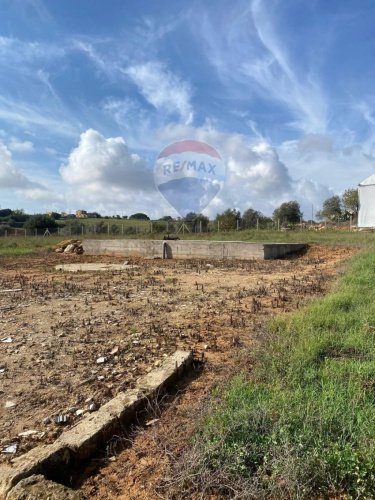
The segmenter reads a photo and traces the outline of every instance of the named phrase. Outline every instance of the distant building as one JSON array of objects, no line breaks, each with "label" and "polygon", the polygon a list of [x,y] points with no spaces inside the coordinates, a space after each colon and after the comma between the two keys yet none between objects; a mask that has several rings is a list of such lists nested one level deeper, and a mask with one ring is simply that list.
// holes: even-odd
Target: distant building
[{"label": "distant building", "polygon": [[75,216],[76,214],[76,218],[88,218],[88,214],[86,210],[77,210]]}]

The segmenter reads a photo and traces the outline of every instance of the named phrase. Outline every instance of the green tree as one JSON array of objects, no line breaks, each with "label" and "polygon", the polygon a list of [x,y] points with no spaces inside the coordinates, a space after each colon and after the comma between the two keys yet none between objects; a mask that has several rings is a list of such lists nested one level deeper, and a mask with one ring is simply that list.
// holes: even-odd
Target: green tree
[{"label": "green tree", "polygon": [[150,219],[146,214],[142,213],[137,213],[130,216],[129,219],[138,220],[150,220]]},{"label": "green tree", "polygon": [[251,208],[249,208],[243,213],[242,218],[242,227],[247,229],[259,227],[265,227],[268,222],[271,222],[271,219],[265,216],[260,212]]},{"label": "green tree", "polygon": [[43,214],[35,214],[37,215],[30,216],[28,220],[24,223],[24,227],[27,231],[34,232],[36,229],[39,233],[46,230],[52,231],[56,229],[58,225],[54,219],[47,215]]},{"label": "green tree", "polygon": [[193,220],[197,218],[197,216],[199,215],[194,212],[191,212],[187,213],[185,217],[185,221],[192,222]]},{"label": "green tree", "polygon": [[61,214],[56,212],[53,212],[50,214],[51,218],[52,218],[56,220],[59,220],[61,218]]},{"label": "green tree", "polygon": [[280,221],[281,224],[295,224],[300,222],[303,215],[301,211],[299,203],[296,201],[283,202],[279,207],[274,210],[273,215],[273,219],[276,221]]},{"label": "green tree", "polygon": [[0,209],[0,216],[1,218],[10,216],[12,214],[12,210],[10,209]]},{"label": "green tree", "polygon": [[208,232],[209,220],[209,218],[204,215],[200,214],[199,213],[192,221],[192,232],[200,232],[200,231],[204,232]]},{"label": "green tree", "polygon": [[359,202],[358,189],[354,188],[356,189],[348,189],[343,193],[342,200],[343,209],[349,214],[356,216],[358,214],[359,206]]},{"label": "green tree", "polygon": [[238,210],[234,209],[228,209],[223,212],[224,213],[218,214],[217,215],[215,221],[219,224],[220,230],[224,231],[228,231],[233,230],[237,228],[237,221],[240,220],[241,216],[240,212]]},{"label": "green tree", "polygon": [[27,221],[30,217],[30,215],[26,214],[25,213],[23,209],[17,209],[12,211],[12,216],[11,214],[12,219],[16,222],[23,223]]},{"label": "green tree", "polygon": [[337,222],[343,219],[342,203],[340,198],[337,194],[323,201],[323,206],[321,211],[317,212],[317,217],[321,219],[327,219],[333,222]]}]

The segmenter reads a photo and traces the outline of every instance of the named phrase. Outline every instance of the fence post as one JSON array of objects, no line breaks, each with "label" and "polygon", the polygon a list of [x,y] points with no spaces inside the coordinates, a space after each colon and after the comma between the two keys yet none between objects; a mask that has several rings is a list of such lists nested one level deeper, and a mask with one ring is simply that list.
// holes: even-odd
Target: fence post
[{"label": "fence post", "polygon": [[218,233],[220,230],[220,222],[218,219],[217,229]]},{"label": "fence post", "polygon": [[259,218],[257,218],[256,229],[259,230]]},{"label": "fence post", "polygon": [[81,233],[83,236],[84,232],[84,226],[82,223],[81,229]]},{"label": "fence post", "polygon": [[37,236],[37,227],[35,230],[35,236]]}]

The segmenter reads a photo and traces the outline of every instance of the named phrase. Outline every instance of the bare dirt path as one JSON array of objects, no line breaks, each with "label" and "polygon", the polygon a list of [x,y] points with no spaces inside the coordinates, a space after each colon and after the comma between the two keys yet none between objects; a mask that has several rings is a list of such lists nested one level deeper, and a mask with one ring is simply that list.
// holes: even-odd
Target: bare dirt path
[{"label": "bare dirt path", "polygon": [[[88,498],[154,499],[168,497],[168,489],[162,488],[167,476],[170,480],[171,466],[187,445],[194,431],[208,395],[214,386],[219,385],[235,372],[241,370],[251,370],[248,353],[265,319],[271,315],[288,312],[300,306],[312,297],[323,294],[329,287],[341,261],[354,253],[353,249],[312,247],[305,256],[288,260],[274,261],[206,263],[187,262],[164,262],[152,265],[153,270],[162,273],[165,290],[159,288],[157,295],[153,295],[152,322],[157,322],[164,335],[172,335],[178,347],[193,348],[198,357],[204,352],[206,363],[202,373],[188,382],[160,413],[152,409],[147,419],[151,425],[140,425],[132,435],[114,438],[107,448],[99,453],[75,479],[75,486],[80,488]],[[149,314],[144,314],[137,325],[146,332]]]}]

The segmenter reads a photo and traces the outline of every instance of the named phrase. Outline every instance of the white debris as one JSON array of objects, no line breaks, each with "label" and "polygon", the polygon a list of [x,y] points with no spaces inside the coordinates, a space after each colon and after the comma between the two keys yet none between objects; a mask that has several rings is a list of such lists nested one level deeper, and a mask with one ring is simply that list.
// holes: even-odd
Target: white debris
[{"label": "white debris", "polygon": [[19,437],[26,437],[31,436],[39,433],[38,432],[37,430],[27,430],[29,431],[25,431],[18,434]]},{"label": "white debris", "polygon": [[101,364],[106,362],[106,357],[102,356],[100,357],[98,357],[96,361],[96,363]]},{"label": "white debris", "polygon": [[6,337],[2,339],[1,338],[0,342],[5,343],[12,343],[13,341],[14,340],[10,337]]},{"label": "white debris", "polygon": [[155,424],[155,423],[159,421],[159,419],[153,419],[149,421],[146,423],[146,426],[151,426]]},{"label": "white debris", "polygon": [[15,443],[13,444],[12,444],[3,448],[2,449],[1,451],[2,453],[13,454],[17,452],[17,444]]},{"label": "white debris", "polygon": [[16,406],[16,403],[12,401],[6,401],[5,404],[5,408],[11,408]]}]

